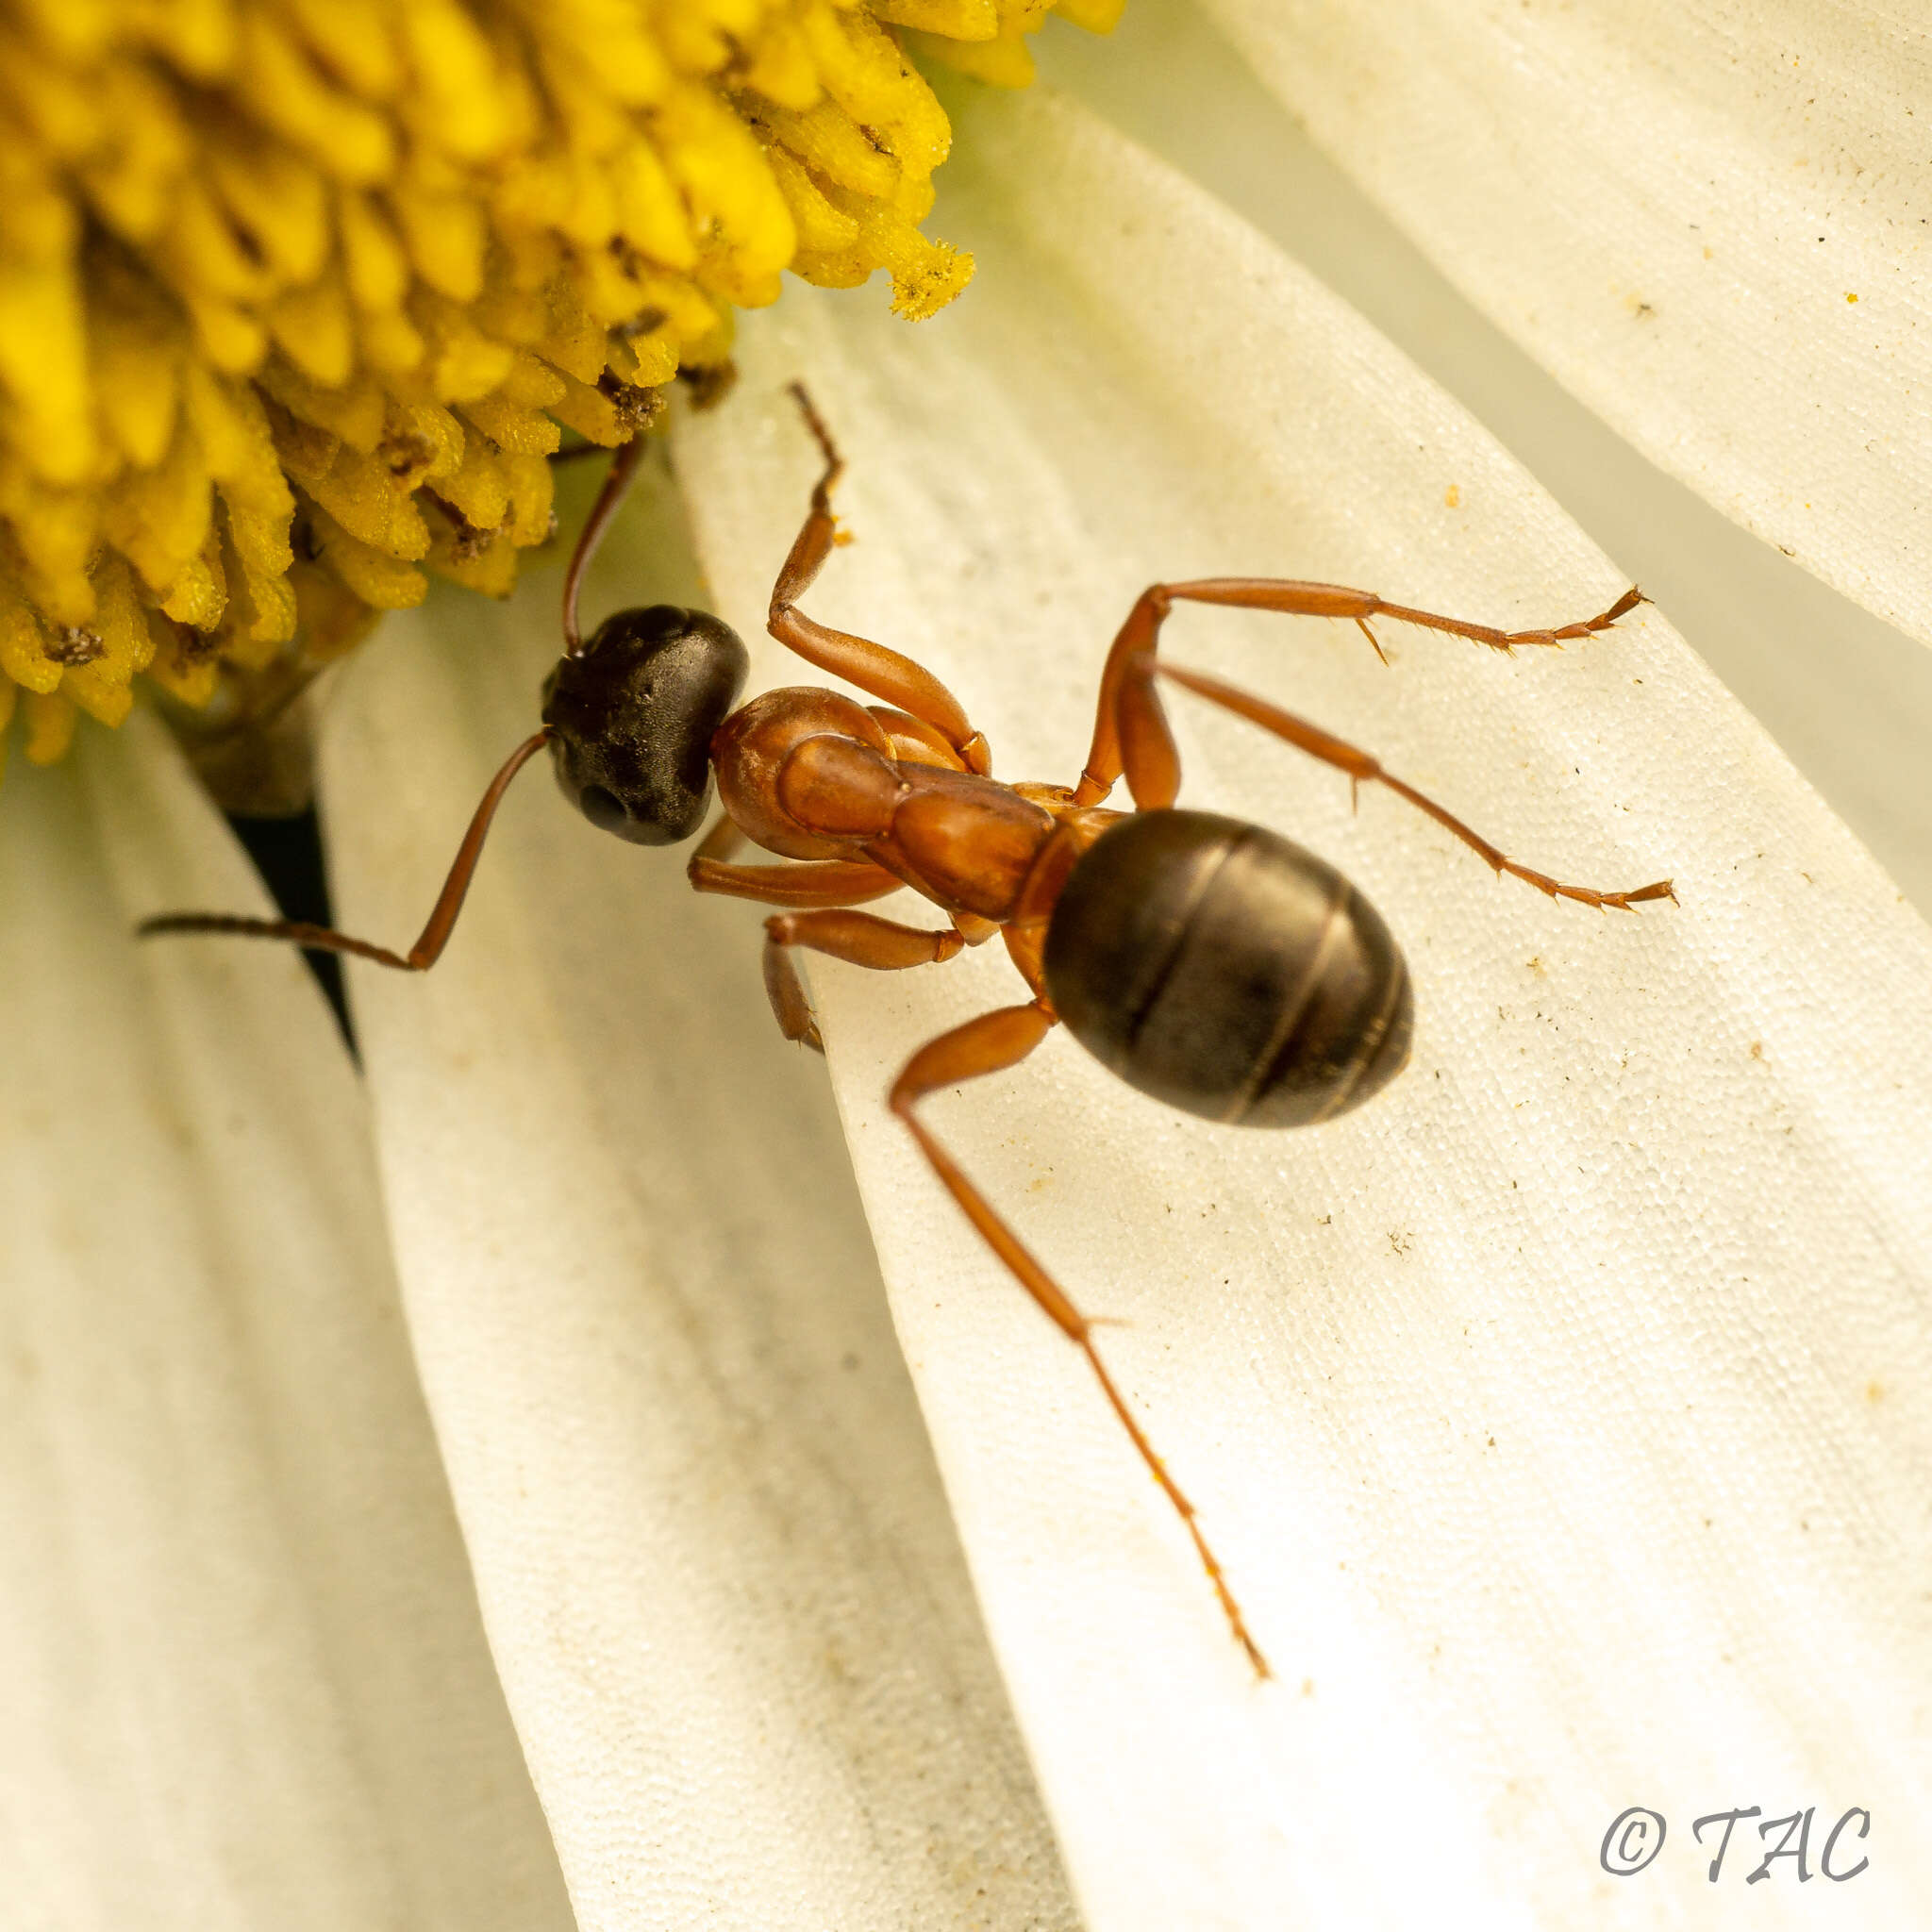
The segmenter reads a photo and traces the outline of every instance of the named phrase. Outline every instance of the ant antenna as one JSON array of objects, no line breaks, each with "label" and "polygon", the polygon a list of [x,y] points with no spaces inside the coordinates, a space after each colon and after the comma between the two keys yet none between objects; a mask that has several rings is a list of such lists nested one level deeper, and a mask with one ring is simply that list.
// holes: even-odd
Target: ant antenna
[{"label": "ant antenna", "polygon": [[138,938],[165,934],[211,933],[290,941],[308,948],[350,954],[398,971],[426,972],[441,955],[461,908],[496,809],[509,785],[527,761],[552,740],[547,726],[520,744],[495,774],[479,804],[424,930],[406,955],[336,930],[302,922],[270,921],[233,915],[195,912],[164,914],[144,920],[135,929]]},{"label": "ant antenna", "polygon": [[562,626],[565,657],[581,658],[583,651],[578,617],[578,596],[582,577],[628,487],[644,449],[641,433],[619,447],[595,503],[580,532],[566,572],[562,601]]}]

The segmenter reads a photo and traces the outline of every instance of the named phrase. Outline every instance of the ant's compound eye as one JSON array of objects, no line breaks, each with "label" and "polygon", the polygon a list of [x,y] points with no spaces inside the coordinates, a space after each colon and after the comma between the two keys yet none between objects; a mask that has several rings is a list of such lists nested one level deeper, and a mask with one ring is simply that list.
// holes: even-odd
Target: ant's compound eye
[{"label": "ant's compound eye", "polygon": [[597,828],[624,836],[629,816],[619,797],[601,786],[593,784],[584,787],[576,801],[584,816]]},{"label": "ant's compound eye", "polygon": [[543,712],[560,788],[593,824],[636,843],[662,844],[679,841],[699,829],[709,799],[709,739],[736,705],[748,671],[748,653],[734,631],[706,612],[660,605],[611,615],[589,640],[580,656],[561,658],[545,684]]}]

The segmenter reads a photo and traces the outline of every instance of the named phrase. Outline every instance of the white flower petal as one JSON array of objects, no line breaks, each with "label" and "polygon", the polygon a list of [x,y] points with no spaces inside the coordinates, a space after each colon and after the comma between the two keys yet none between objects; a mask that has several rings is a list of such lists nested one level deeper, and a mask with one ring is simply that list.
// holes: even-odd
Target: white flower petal
[{"label": "white flower petal", "polygon": [[1932,45],[1922,22],[1882,6],[1757,0],[1604,0],[1584,8],[1491,7],[1470,1],[1206,0],[1280,98],[1476,306],[1659,465],[1852,597],[1924,640],[1932,639],[1932,557],[1924,536],[1932,479],[1932,296],[1923,219],[1932,186],[1923,125],[1932,96]]},{"label": "white flower petal", "polygon": [[[1082,1304],[1132,1323],[1107,1349],[1208,1527],[1282,1683],[1251,1684],[1189,1550],[1075,1358],[962,1224],[879,1101],[916,1043],[1022,991],[994,948],[940,971],[883,976],[822,964],[812,977],[870,1220],[983,1606],[1087,1919],[1092,1926],[1499,1925],[1811,1924],[1817,1899],[1790,1882],[1709,1886],[1690,1822],[1730,1806],[1874,1811],[1860,1925],[1916,1925],[1927,1890],[1924,1476],[1932,1416],[1925,1303],[1932,1279],[1932,937],[1655,610],[1586,645],[1502,661],[1449,639],[1388,632],[1389,670],[1351,629],[1189,609],[1170,624],[1171,649],[1359,741],[1532,864],[1610,888],[1674,874],[1684,903],[1600,917],[1503,880],[1398,801],[1371,791],[1352,818],[1344,781],[1240,724],[1176,702],[1190,801],[1302,836],[1357,878],[1403,936],[1419,986],[1417,1058],[1402,1082],[1358,1114],[1301,1137],[1237,1133],[1174,1118],[1055,1038],[1024,1068],[933,1104],[928,1118]],[[858,541],[833,558],[807,608],[931,663],[991,735],[1002,774],[1070,781],[1084,757],[1104,642],[1148,579],[1254,571],[1321,576],[1506,625],[1587,616],[1623,588],[1618,575],[1483,431],[1323,291],[1207,199],[1066,106],[1041,99],[970,111],[947,225],[981,254],[974,297],[913,334],[859,302],[795,293],[744,338],[735,398],[684,430],[679,461],[724,613],[757,626],[815,465],[781,385],[806,377],[851,459],[839,502]],[[1670,1852],[1646,1874],[1611,1881],[1596,1851],[1615,1814],[1641,1803],[1670,1817]],[[807,681],[794,660],[765,657],[768,682]]]},{"label": "white flower petal", "polygon": [[90,737],[68,767],[11,774],[0,808],[0,972],[10,1023],[0,1130],[0,1919],[73,1932],[534,1927],[568,1924],[556,1861],[502,1705],[400,1323],[362,1104],[327,1015],[293,954],[185,940],[137,947],[131,923],[157,908],[258,904],[260,888],[151,720],[137,718],[112,741]]},{"label": "white flower petal", "polygon": [[1932,788],[1924,784],[1925,744],[1932,740],[1932,653],[1776,551],[1657,466],[1591,412],[1458,292],[1375,204],[1329,159],[1235,50],[1187,0],[1137,0],[1115,35],[1103,39],[1069,30],[1044,36],[1042,70],[1247,219],[1312,271],[1466,407],[1522,461],[1606,554],[1673,613],[1674,621],[1924,912],[1932,910]]},{"label": "white flower petal", "polygon": [[[351,968],[409,1321],[505,1685],[584,1928],[723,1924],[766,1932],[1071,1924],[1063,1879],[992,1666],[883,1299],[819,1061],[777,1041],[758,981],[756,912],[690,893],[681,852],[640,850],[591,830],[538,771],[510,794],[449,954],[425,980]],[[408,942],[488,774],[536,723],[539,687],[558,648],[556,572],[534,571],[506,611],[456,596],[390,624],[338,691],[323,761],[340,916],[352,929]],[[701,598],[662,468],[641,481],[585,608]]]}]

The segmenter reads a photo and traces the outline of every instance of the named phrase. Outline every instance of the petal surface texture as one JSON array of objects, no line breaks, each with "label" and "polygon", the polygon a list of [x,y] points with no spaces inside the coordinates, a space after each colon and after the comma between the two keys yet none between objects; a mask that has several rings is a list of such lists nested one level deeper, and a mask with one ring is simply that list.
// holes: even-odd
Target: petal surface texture
[{"label": "petal surface texture", "polygon": [[1610,0],[1582,8],[1491,7],[1475,0],[1208,0],[1208,8],[1315,137],[1474,302],[1575,393],[1667,471],[1857,600],[1924,640],[1932,641],[1932,551],[1924,533],[1932,492],[1932,293],[1924,238],[1932,173],[1922,125],[1932,104],[1932,39],[1916,9],[1800,0]]},{"label": "petal surface texture", "polygon": [[[505,1687],[584,1930],[726,1926],[760,1932],[1074,1924],[1066,1886],[984,1635],[889,1313],[820,1062],[778,1039],[759,982],[756,908],[691,894],[681,852],[627,845],[589,826],[539,764],[508,796],[449,953],[425,979],[351,969],[408,1317]],[[508,607],[446,597],[391,627],[354,666],[333,709],[323,761],[341,915],[352,930],[408,941],[488,776],[536,722],[539,688],[559,647],[557,571],[532,570]],[[703,601],[659,446],[585,595],[588,623],[618,605]],[[576,470],[563,527],[576,529],[598,476]]]},{"label": "petal surface texture", "polygon": [[[1180,1531],[1070,1350],[971,1233],[881,1105],[888,1081],[924,1040],[1024,993],[997,949],[898,975],[818,963],[810,977],[874,1236],[986,1617],[1086,1919],[1092,1927],[1808,1925],[1819,1887],[1743,1882],[1761,1840],[1713,1887],[1690,1822],[1731,1806],[1898,1820],[1857,1886],[1861,1925],[1914,1925],[1932,1874],[1908,1821],[1927,1797],[1924,1467],[1931,1436],[1932,934],[1653,608],[1592,641],[1507,658],[1389,624],[1384,667],[1353,627],[1188,608],[1170,620],[1162,649],[1360,743],[1525,862],[1574,882],[1621,889],[1673,875],[1683,902],[1607,916],[1540,898],[1372,786],[1355,814],[1341,775],[1176,692],[1183,802],[1267,823],[1340,864],[1390,920],[1417,980],[1414,1063],[1370,1107],[1301,1135],[1243,1133],[1181,1118],[1128,1091],[1060,1036],[1012,1073],[932,1100],[924,1116],[1078,1303],[1126,1323],[1100,1343],[1213,1540],[1279,1681],[1252,1681]],[[753,635],[817,464],[783,385],[806,379],[850,461],[837,502],[851,533],[803,608],[931,665],[990,737],[1000,775],[1071,783],[1085,758],[1105,643],[1145,583],[1246,572],[1322,578],[1511,628],[1602,610],[1628,581],[1463,411],[1251,229],[1081,112],[1046,96],[966,110],[948,220],[984,264],[974,300],[911,335],[840,299],[794,299],[744,333],[734,397],[680,428],[677,458],[721,612]],[[1611,1878],[1598,1852],[1617,1814],[1641,1804],[1668,1816],[1670,1846],[1649,1872]],[[768,653],[754,684],[814,681]]]},{"label": "petal surface texture", "polygon": [[54,772],[15,771],[0,808],[0,970],[10,1024],[0,1121],[0,1862],[8,1925],[61,1932],[564,1932],[571,1920],[557,1862],[504,1707],[400,1319],[364,1105],[329,1016],[293,953],[199,940],[136,944],[134,920],[162,908],[259,906],[259,886],[152,719],[137,718]]},{"label": "petal surface texture", "polygon": [[[1923,915],[1932,910],[1932,789],[1924,784],[1924,744],[1932,740],[1932,656],[1918,640],[1859,606],[1663,470],[1580,401],[1464,295],[1315,141],[1214,25],[1187,0],[1139,0],[1108,40],[1060,32],[1046,36],[1044,69],[1119,127],[1223,200],[1324,281],[1486,425],[1618,565],[1671,612],[1673,622],[1890,873]],[[1177,100],[1212,100],[1213,113],[1176,113]]]}]

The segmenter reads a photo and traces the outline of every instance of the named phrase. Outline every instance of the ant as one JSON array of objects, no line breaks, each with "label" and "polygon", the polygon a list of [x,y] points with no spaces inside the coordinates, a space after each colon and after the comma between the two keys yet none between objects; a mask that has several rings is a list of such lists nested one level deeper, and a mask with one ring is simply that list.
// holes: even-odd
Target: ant
[{"label": "ant", "polygon": [[[1222,1123],[1277,1127],[1320,1123],[1363,1103],[1401,1072],[1409,1056],[1413,1000],[1406,961],[1379,913],[1329,864],[1267,829],[1174,806],[1181,771],[1156,684],[1163,676],[1364,782],[1387,785],[1504,872],[1552,896],[1618,910],[1674,895],[1670,880],[1614,893],[1564,884],[1519,864],[1362,751],[1245,691],[1158,658],[1159,629],[1176,601],[1354,620],[1380,655],[1371,618],[1394,618],[1505,651],[1595,635],[1645,601],[1634,588],[1598,616],[1557,628],[1507,633],[1335,585],[1253,577],[1152,585],[1139,596],[1106,658],[1091,748],[1074,787],[996,781],[987,743],[952,693],[920,664],[883,644],[821,625],[797,608],[838,540],[830,495],[844,463],[803,385],[791,388],[825,465],[770,599],[768,630],[808,662],[882,701],[869,706],[822,687],[774,689],[739,707],[750,659],[740,637],[711,614],[662,605],[614,613],[586,641],[576,619],[579,584],[640,460],[641,439],[621,447],[569,562],[562,593],[563,654],[544,685],[541,728],[515,749],[487,787],[424,929],[407,955],[308,924],[183,912],[146,920],[140,933],[220,932],[285,940],[415,972],[434,966],[451,935],[499,801],[524,765],[548,746],[562,791],[594,825],[642,845],[681,842],[703,824],[715,776],[724,813],[688,863],[691,887],[787,908],[766,920],[763,977],[784,1037],[824,1050],[792,955],[801,947],[877,971],[941,962],[999,934],[1031,997],[954,1027],[915,1052],[888,1098],[941,1181],[1008,1270],[1085,1357],[1140,1457],[1184,1523],[1232,1631],[1259,1677],[1271,1674],[1190,1503],[1154,1449],[1094,1346],[1094,1327],[923,1123],[917,1108],[929,1094],[1018,1065],[1059,1023],[1124,1080],[1164,1103]],[[923,929],[854,909],[908,885],[940,907],[950,924]],[[746,837],[788,864],[737,864],[731,856]],[[1100,804],[1124,774],[1136,808],[1124,813]]]}]

